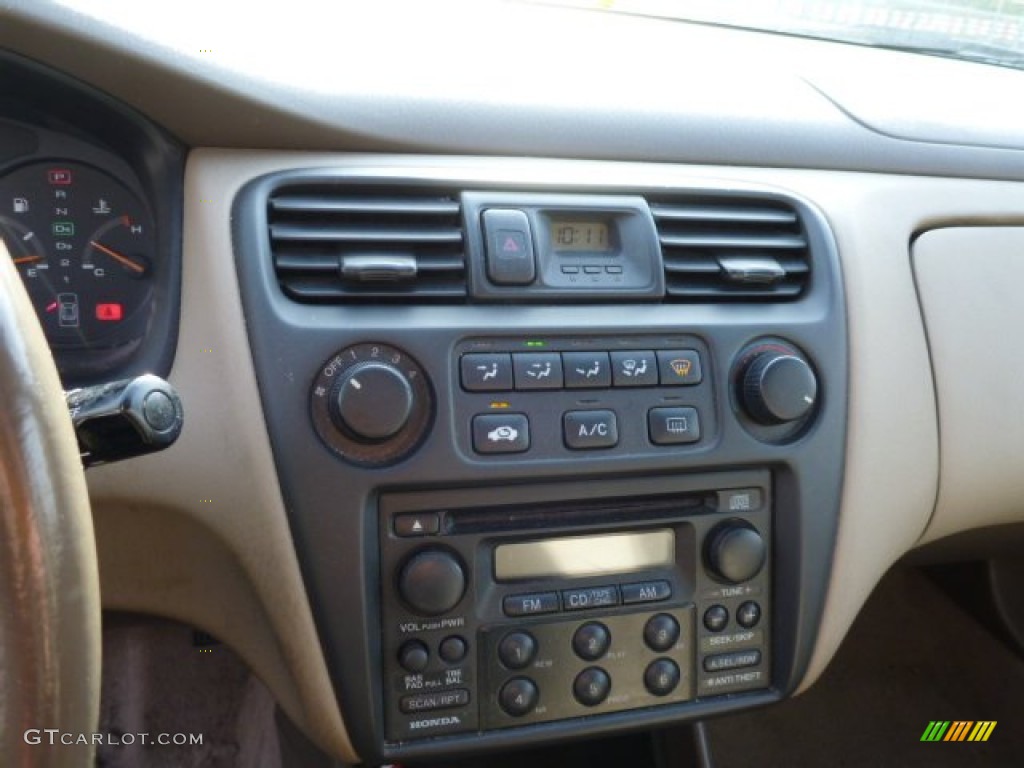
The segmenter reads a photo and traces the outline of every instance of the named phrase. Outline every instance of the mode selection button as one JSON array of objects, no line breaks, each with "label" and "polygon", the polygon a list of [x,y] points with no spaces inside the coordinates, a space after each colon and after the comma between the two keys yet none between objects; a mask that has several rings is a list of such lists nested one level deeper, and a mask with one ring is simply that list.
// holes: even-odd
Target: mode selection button
[{"label": "mode selection button", "polygon": [[657,386],[659,382],[658,362],[654,352],[649,350],[638,351],[611,351],[611,359],[613,382],[614,387],[650,387]]},{"label": "mode selection button", "polygon": [[608,352],[562,352],[565,371],[565,386],[570,389],[583,388],[610,388],[612,382]]},{"label": "mode selection button", "polygon": [[516,353],[512,355],[514,372],[515,390],[522,390],[561,389],[563,385],[562,359],[560,355],[556,353]]},{"label": "mode selection button", "polygon": [[512,359],[510,353],[472,353],[461,356],[461,376],[463,388],[468,391],[510,391],[513,387],[513,378]]}]

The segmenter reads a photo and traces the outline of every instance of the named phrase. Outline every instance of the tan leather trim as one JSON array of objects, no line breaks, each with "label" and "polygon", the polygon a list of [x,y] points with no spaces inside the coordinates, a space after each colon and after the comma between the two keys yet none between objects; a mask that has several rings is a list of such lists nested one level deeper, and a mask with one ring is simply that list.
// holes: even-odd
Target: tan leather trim
[{"label": "tan leather trim", "polygon": [[[25,734],[30,729],[56,729],[72,738],[95,731],[98,722],[101,660],[99,594],[95,548],[89,502],[77,445],[49,347],[6,248],[0,243],[0,422],[0,704],[0,754],[5,765],[80,768],[92,765],[93,748],[90,743],[49,746],[49,734]],[[30,743],[38,735],[44,743]]]}]

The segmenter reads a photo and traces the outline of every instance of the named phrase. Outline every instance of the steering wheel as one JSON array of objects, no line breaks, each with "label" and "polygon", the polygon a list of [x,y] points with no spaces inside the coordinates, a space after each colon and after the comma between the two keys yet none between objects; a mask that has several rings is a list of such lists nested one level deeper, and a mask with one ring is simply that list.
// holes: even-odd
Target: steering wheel
[{"label": "steering wheel", "polygon": [[79,452],[53,358],[17,271],[0,240],[0,754],[5,765],[40,768],[82,768],[93,765],[92,735],[98,725],[101,660],[101,622],[97,560],[90,507]]}]

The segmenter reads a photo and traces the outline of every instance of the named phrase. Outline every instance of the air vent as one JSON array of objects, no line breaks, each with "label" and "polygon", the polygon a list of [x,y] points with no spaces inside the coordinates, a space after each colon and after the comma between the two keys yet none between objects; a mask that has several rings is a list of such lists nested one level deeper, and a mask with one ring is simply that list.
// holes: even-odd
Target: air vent
[{"label": "air vent", "polygon": [[326,183],[278,188],[268,200],[269,233],[276,274],[284,293],[301,302],[339,303],[364,301],[464,302],[466,295],[466,272],[460,206],[457,195],[424,188],[339,185]]},{"label": "air vent", "polygon": [[666,276],[666,301],[685,302],[730,301],[785,301],[797,298],[808,285],[810,276],[810,256],[807,238],[800,216],[791,205],[770,199],[731,197],[647,198],[657,226]]}]

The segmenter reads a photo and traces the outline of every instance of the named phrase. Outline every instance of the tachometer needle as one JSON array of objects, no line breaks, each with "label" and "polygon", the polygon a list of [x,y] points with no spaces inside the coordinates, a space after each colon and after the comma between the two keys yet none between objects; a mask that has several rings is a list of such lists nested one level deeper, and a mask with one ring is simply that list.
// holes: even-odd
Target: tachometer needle
[{"label": "tachometer needle", "polygon": [[89,244],[93,247],[114,259],[122,265],[127,268],[141,274],[145,271],[145,266],[104,245],[93,240]]},{"label": "tachometer needle", "polygon": [[27,256],[19,257],[13,259],[15,265],[17,265],[42,260],[43,257],[39,255],[31,255]]}]

